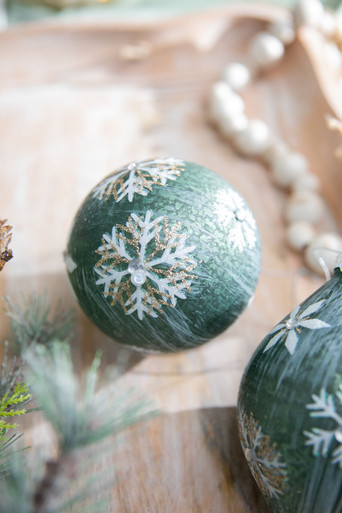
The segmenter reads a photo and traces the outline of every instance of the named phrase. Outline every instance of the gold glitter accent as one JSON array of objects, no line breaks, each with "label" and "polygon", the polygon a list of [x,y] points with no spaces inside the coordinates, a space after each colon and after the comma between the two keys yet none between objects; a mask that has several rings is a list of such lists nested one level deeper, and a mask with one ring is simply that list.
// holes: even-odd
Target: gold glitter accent
[{"label": "gold glitter accent", "polygon": [[0,272],[4,266],[13,256],[12,250],[8,249],[8,246],[11,240],[12,236],[12,231],[11,233],[12,227],[6,224],[7,220],[5,219],[0,219]]},{"label": "gold glitter accent", "polygon": [[118,263],[123,262],[130,262],[126,257],[121,256],[112,241],[109,241],[110,248],[106,247],[107,241],[102,237],[101,242],[102,240],[102,247],[105,249],[98,249],[94,252],[102,256],[102,258],[96,263],[95,267],[98,268],[105,264],[109,264],[106,267],[107,270],[112,269],[116,267]]},{"label": "gold glitter accent", "polygon": [[272,444],[269,435],[262,434],[262,429],[254,419],[253,412],[248,416],[245,412],[239,423],[239,435],[243,450],[253,475],[260,489],[266,496],[273,497],[283,494],[287,487],[287,474],[285,464],[281,462],[279,453],[276,449],[276,445]]},{"label": "gold glitter accent", "polygon": [[180,222],[176,223],[170,230],[168,223],[168,220],[166,216],[163,219],[164,240],[160,236],[161,228],[156,221],[154,224],[156,232],[155,237],[155,244],[156,248],[151,254],[145,261],[146,263],[152,260],[157,253],[164,250],[168,247],[169,248],[175,248],[179,246],[178,240],[186,238],[185,234],[178,234],[177,231],[181,226]]},{"label": "gold glitter accent", "polygon": [[[177,232],[181,226],[179,222],[170,228],[166,215],[153,222],[149,222],[151,213],[147,213],[145,219],[134,214],[130,215],[125,225],[119,224],[114,227],[112,237],[102,236],[102,246],[94,251],[101,257],[95,265],[95,269],[99,269],[99,274],[104,281],[108,277],[104,295],[112,298],[111,305],[121,304],[126,314],[132,313],[136,308],[135,301],[139,300],[143,310],[150,316],[155,311],[163,313],[162,306],[175,307],[176,299],[172,288],[190,291],[191,280],[198,279],[196,275],[192,273],[197,264],[188,256],[188,252],[194,249],[184,247],[184,242],[187,236]],[[132,282],[133,273],[129,269],[129,264],[136,259],[140,261],[143,271],[146,275],[146,279],[143,284],[137,285]],[[116,282],[108,284],[111,280],[110,270],[124,273],[122,277],[111,279]],[[151,252],[148,257],[144,257],[148,247]],[[138,286],[141,293],[139,297]]]},{"label": "gold glitter accent", "polygon": [[[107,201],[112,195],[118,203],[128,192],[130,187],[134,189],[137,194],[142,194],[146,191],[152,192],[154,185],[165,186],[168,178],[167,173],[171,172],[174,177],[179,177],[181,173],[185,170],[185,164],[180,161],[175,161],[170,159],[170,163],[166,160],[144,161],[136,164],[136,167],[132,168],[128,167],[124,169],[120,169],[113,174],[112,179],[109,179],[108,182],[98,196],[98,199]],[[166,174],[153,175],[153,169],[157,169]],[[133,181],[131,183],[128,179],[133,170],[135,174]],[[119,175],[119,179],[115,179],[115,175]]]},{"label": "gold glitter accent", "polygon": [[[108,297],[112,297],[111,306],[114,306],[118,301],[122,306],[126,315],[130,309],[134,306],[131,296],[130,289],[130,282],[128,281],[126,282],[121,282],[117,284],[111,284],[109,288],[109,292],[105,293],[105,296]],[[126,305],[127,299],[129,302],[129,309]]]},{"label": "gold glitter accent", "polygon": [[144,300],[144,304],[149,307],[147,312],[149,316],[155,308],[159,313],[163,313],[161,305],[165,305],[170,307],[174,307],[174,305],[166,300],[172,300],[172,296],[153,287],[147,282],[146,290],[146,294]]},{"label": "gold glitter accent", "polygon": [[[118,238],[128,244],[134,247],[137,253],[137,257],[140,258],[140,245],[141,237],[143,232],[144,224],[143,217],[139,217],[135,225],[133,219],[130,215],[126,226],[118,223],[117,228],[121,230],[125,233],[131,235],[131,238],[127,238],[126,236],[121,233],[118,233]],[[137,228],[139,225],[142,229],[142,232],[137,232]]]}]

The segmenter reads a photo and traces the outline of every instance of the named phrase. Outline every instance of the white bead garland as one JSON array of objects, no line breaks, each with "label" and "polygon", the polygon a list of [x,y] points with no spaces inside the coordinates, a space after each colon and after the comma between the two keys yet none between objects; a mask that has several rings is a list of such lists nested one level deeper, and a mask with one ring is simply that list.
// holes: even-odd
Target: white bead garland
[{"label": "white bead garland", "polygon": [[336,18],[332,12],[326,10],[321,21],[321,30],[325,37],[329,38],[333,38],[336,30]]},{"label": "white bead garland", "polygon": [[276,37],[285,45],[287,45],[293,42],[295,38],[295,31],[293,25],[290,21],[279,21],[270,24],[268,29],[270,33]]},{"label": "white bead garland", "polygon": [[248,124],[248,120],[244,113],[239,113],[241,114],[237,114],[230,116],[222,116],[219,120],[219,127],[221,134],[229,139],[233,136],[237,134],[237,133],[246,129]]},{"label": "white bead garland", "polygon": [[309,268],[321,275],[323,270],[325,265],[331,274],[336,264],[339,253],[342,254],[342,238],[338,235],[334,233],[323,233],[314,238],[312,242],[308,246],[305,251],[305,261]]},{"label": "white bead garland", "polygon": [[262,121],[257,119],[253,119],[247,122],[247,126],[242,130],[237,133],[234,139],[234,143],[236,147],[243,155],[250,156],[257,156],[262,155],[268,146],[270,141],[270,134],[268,126]]},{"label": "white bead garland", "polygon": [[311,191],[300,191],[292,194],[289,199],[285,211],[285,218],[287,222],[305,221],[314,224],[318,222],[321,219],[324,212],[324,203],[320,195]]},{"label": "white bead garland", "polygon": [[288,153],[280,155],[274,158],[270,166],[271,170],[272,176],[276,184],[281,187],[289,187],[293,184],[295,180],[299,178],[305,174],[309,172],[309,164],[306,158],[302,155],[298,153]]},{"label": "white bead garland", "polygon": [[238,92],[243,90],[249,83],[251,79],[251,72],[249,68],[245,65],[241,63],[237,62],[233,62],[228,65],[225,69],[222,78],[234,91]]},{"label": "white bead garland", "polygon": [[297,221],[289,225],[286,232],[288,242],[291,248],[295,250],[300,251],[309,245],[313,240],[315,236],[315,231],[313,227],[310,223],[303,221]]},{"label": "white bead garland", "polygon": [[321,24],[324,14],[324,10],[323,6],[319,0],[299,0],[295,6],[293,12],[294,26],[298,28],[304,25],[316,28],[320,28]]},{"label": "white bead garland", "polygon": [[293,182],[292,181],[291,187],[293,191],[306,191],[304,190],[313,191],[318,191],[320,187],[318,177],[309,172],[308,173],[302,174],[296,177]]},{"label": "white bead garland", "polygon": [[249,50],[249,55],[252,60],[258,65],[260,69],[265,69],[277,63],[282,57],[284,53],[284,45],[280,39],[269,33],[265,32],[261,32],[255,36],[252,40]]},{"label": "white bead garland", "polygon": [[[292,43],[295,37],[295,29],[305,25],[319,29],[325,37],[342,43],[342,18],[323,8],[319,0],[299,0],[293,11],[293,20],[270,23],[267,30],[254,36],[249,46],[247,58],[248,66],[240,62],[233,62],[227,65],[223,73],[222,80],[214,83],[209,100],[209,116],[220,132],[242,155],[249,157],[261,157],[269,168],[272,179],[277,186],[290,192],[285,208],[284,217],[287,223],[286,236],[289,246],[296,251],[304,251],[304,259],[308,267],[319,274],[324,274],[327,270],[332,271],[336,261],[336,252],[342,253],[342,237],[333,233],[323,233],[317,234],[314,225],[320,221],[325,211],[325,205],[319,193],[319,180],[310,170],[309,162],[302,154],[291,151],[283,141],[272,139],[267,124],[258,119],[248,119],[244,111],[244,102],[237,93],[242,91],[250,84],[252,76],[273,66],[283,58],[285,46]],[[332,41],[329,60],[334,60],[335,66],[342,66],[342,54]]]}]

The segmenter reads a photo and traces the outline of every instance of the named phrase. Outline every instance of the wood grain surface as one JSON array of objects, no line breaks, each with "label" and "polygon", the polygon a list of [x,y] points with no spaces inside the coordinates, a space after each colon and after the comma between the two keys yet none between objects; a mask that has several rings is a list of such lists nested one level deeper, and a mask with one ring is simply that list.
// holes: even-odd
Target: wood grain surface
[{"label": "wood grain surface", "polygon": [[[286,244],[282,216],[284,197],[274,186],[262,164],[239,157],[212,129],[206,120],[205,105],[210,85],[219,78],[225,64],[242,56],[251,36],[264,27],[265,20],[282,18],[287,15],[282,9],[239,6],[153,25],[117,26],[111,24],[35,24],[12,29],[0,35],[0,146],[1,162],[0,217],[6,217],[14,228],[13,244],[14,258],[0,275],[0,294],[16,299],[21,294],[47,289],[49,300],[77,310],[77,332],[74,344],[75,358],[80,368],[90,362],[97,347],[104,351],[104,367],[120,360],[122,367],[120,386],[133,386],[146,393],[165,414],[128,430],[113,449],[118,465],[110,511],[247,513],[267,511],[246,468],[236,435],[234,405],[242,372],[253,351],[266,333],[295,305],[320,285],[323,281],[306,271],[300,258],[289,250]],[[224,177],[243,194],[255,214],[263,242],[263,268],[254,300],[234,326],[203,347],[176,355],[144,356],[121,348],[92,325],[78,309],[68,284],[62,256],[71,222],[80,203],[90,188],[113,169],[129,161],[158,155],[170,155],[203,164]],[[329,71],[323,55],[311,49],[316,43],[315,34],[305,32],[288,50],[282,63],[249,88],[244,96],[248,115],[265,119],[274,132],[307,156],[314,171],[322,180],[322,192],[328,206],[324,227],[342,229],[340,198],[342,188],[341,165],[334,156],[339,137],[328,130],[324,119],[341,99],[335,70]],[[32,442],[43,445],[51,442],[48,436],[40,442],[32,434]],[[2,336],[7,334],[6,320],[1,316]],[[145,58],[127,59],[138,52]]]}]

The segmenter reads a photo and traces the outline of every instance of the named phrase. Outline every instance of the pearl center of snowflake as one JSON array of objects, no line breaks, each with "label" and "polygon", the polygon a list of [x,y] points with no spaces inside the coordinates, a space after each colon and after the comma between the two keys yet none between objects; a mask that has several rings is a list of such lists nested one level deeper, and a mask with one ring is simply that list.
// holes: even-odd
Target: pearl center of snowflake
[{"label": "pearl center of snowflake", "polygon": [[342,426],[340,426],[334,433],[335,439],[338,441],[336,442],[342,443]]},{"label": "pearl center of snowflake", "polygon": [[136,162],[133,162],[127,166],[127,169],[130,171],[134,170],[134,168],[135,170],[137,166]]},{"label": "pearl center of snowflake", "polygon": [[298,325],[298,321],[295,319],[288,319],[285,324],[286,324],[286,329],[289,330],[296,328]]},{"label": "pearl center of snowflake", "polygon": [[146,280],[146,275],[143,263],[138,259],[134,259],[130,261],[128,266],[128,270],[131,274],[131,282],[136,286],[140,286],[144,284]]},{"label": "pearl center of snowflake", "polygon": [[246,216],[246,212],[243,208],[239,208],[234,212],[236,220],[240,222],[243,222],[245,220]]},{"label": "pearl center of snowflake", "polygon": [[254,464],[257,462],[257,458],[255,453],[252,449],[248,448],[246,448],[244,452],[246,459],[250,464]]}]

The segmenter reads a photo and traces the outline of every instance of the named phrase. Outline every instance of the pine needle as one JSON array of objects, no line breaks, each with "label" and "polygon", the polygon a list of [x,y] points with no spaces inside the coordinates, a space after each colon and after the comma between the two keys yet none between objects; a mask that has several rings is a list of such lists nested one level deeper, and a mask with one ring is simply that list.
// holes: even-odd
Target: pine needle
[{"label": "pine needle", "polygon": [[73,329],[73,312],[64,312],[59,306],[53,316],[51,313],[51,309],[47,302],[46,295],[40,295],[34,295],[27,297],[22,296],[20,304],[15,304],[7,297],[4,298],[7,305],[5,312],[10,319],[10,325],[16,344],[20,351],[24,350],[32,344],[47,344],[53,339],[70,340]]},{"label": "pine needle", "polygon": [[126,392],[121,396],[106,401],[105,409],[102,401],[96,393],[96,388],[101,355],[97,353],[91,366],[85,374],[85,384],[83,388],[73,367],[70,348],[66,342],[52,341],[49,347],[40,345],[34,347],[26,353],[25,358],[28,364],[27,378],[36,401],[42,409],[47,419],[51,422],[59,437],[62,450],[68,452],[101,440],[108,435],[113,434],[136,421],[147,408],[147,401],[136,402],[131,391]]}]

